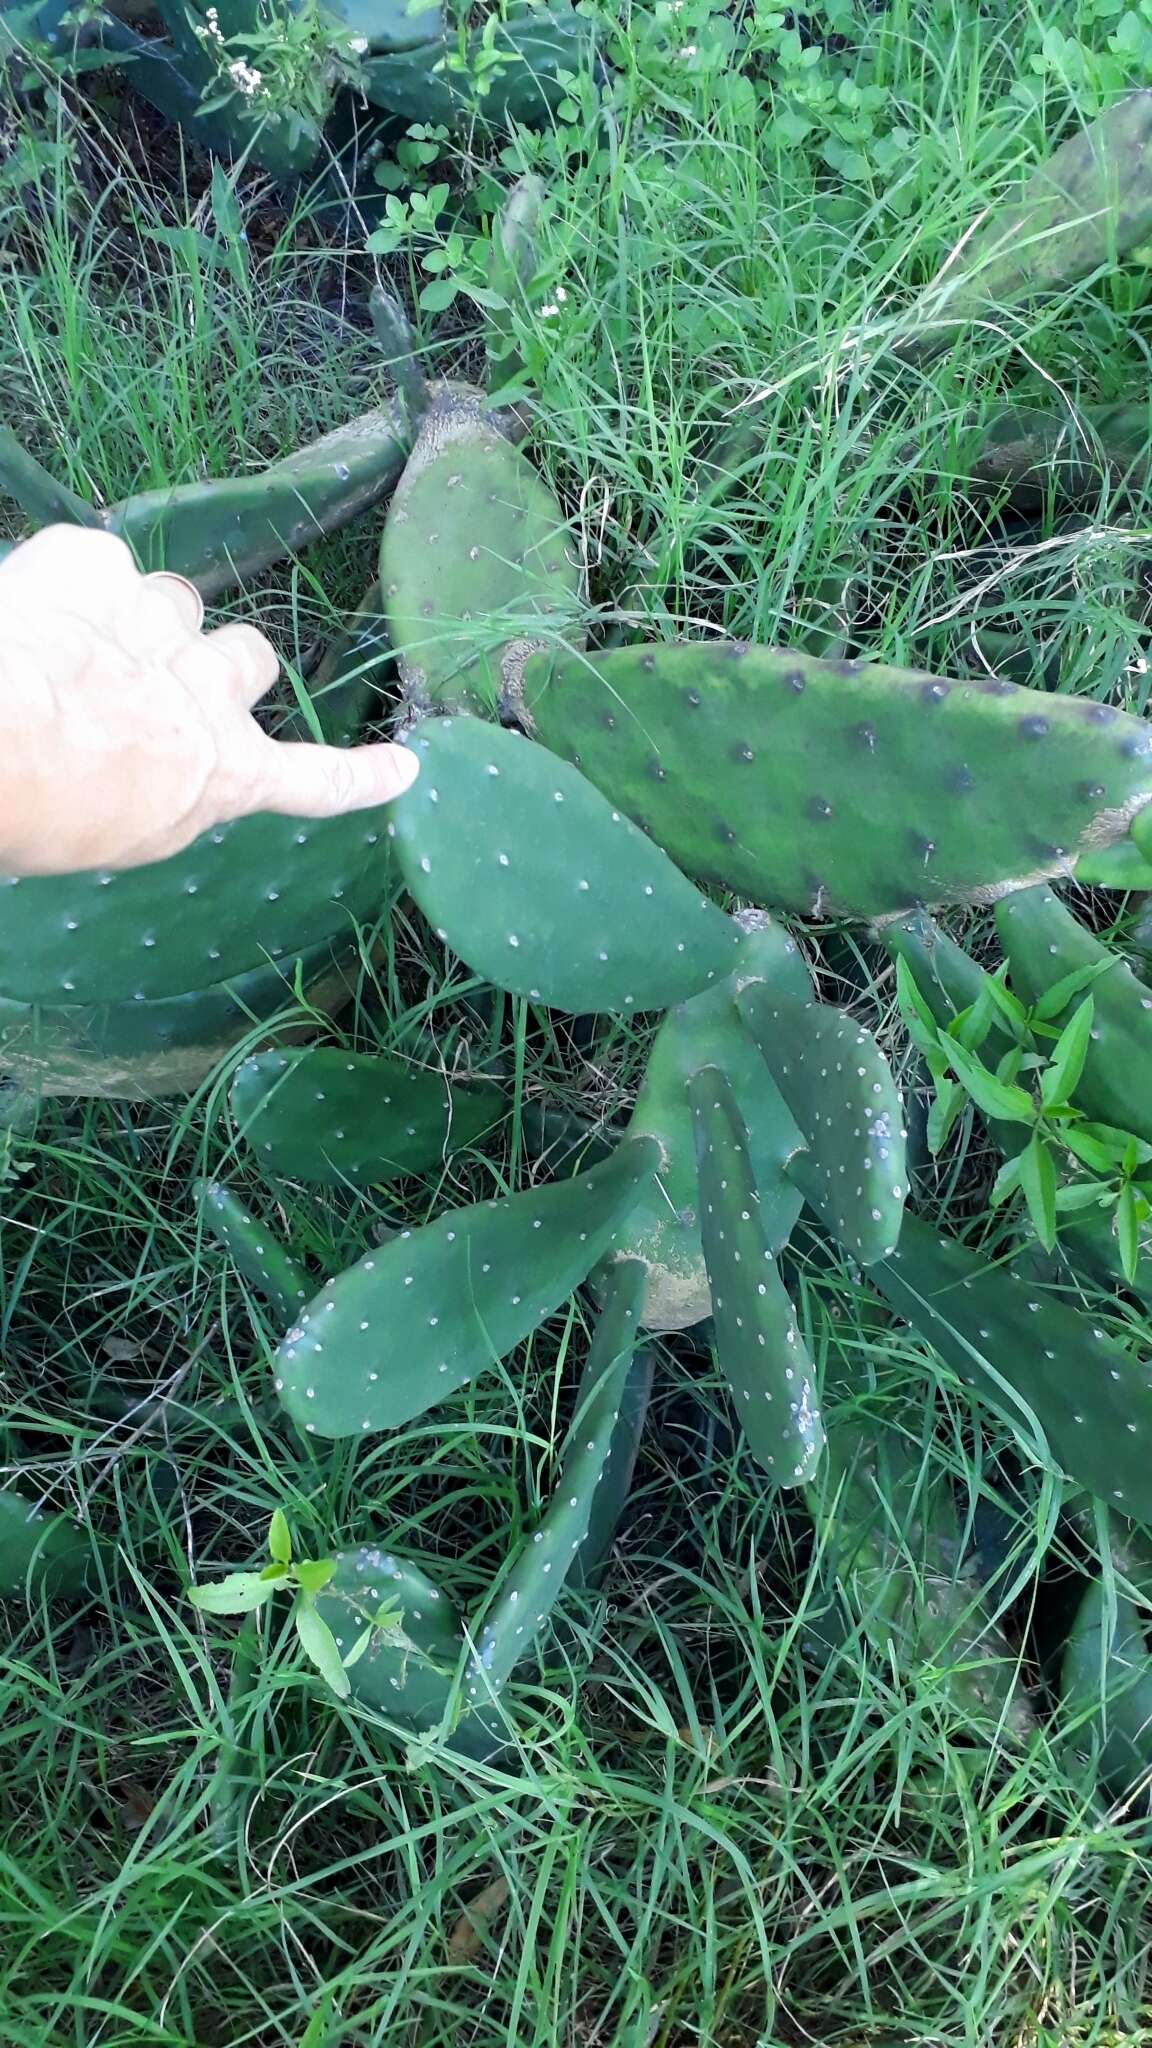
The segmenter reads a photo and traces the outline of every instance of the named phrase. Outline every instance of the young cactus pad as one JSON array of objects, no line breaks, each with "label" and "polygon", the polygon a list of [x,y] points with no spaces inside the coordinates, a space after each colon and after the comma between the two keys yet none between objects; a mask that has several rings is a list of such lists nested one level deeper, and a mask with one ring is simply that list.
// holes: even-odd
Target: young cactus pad
[{"label": "young cactus pad", "polygon": [[906,1216],[897,1252],[871,1275],[891,1305],[910,1322],[962,1379],[1024,1431],[1028,1426],[1025,1408],[1038,1420],[1056,1461],[1077,1481],[1106,1502],[1141,1520],[1152,1516],[1152,1374],[1092,1320],[1009,1269],[991,1267],[958,1240],[944,1236],[920,1220]]},{"label": "young cactus pad", "polygon": [[466,1643],[460,1622],[452,1604],[418,1564],[371,1544],[334,1557],[335,1571],[315,1600],[318,1613],[332,1632],[342,1658],[350,1657],[368,1634],[366,1644],[346,1670],[353,1698],[363,1705],[426,1732],[440,1725],[452,1698]]},{"label": "young cactus pad", "polygon": [[515,733],[472,718],[430,720],[410,737],[422,767],[416,783],[393,806],[390,826],[407,887],[437,933],[478,974],[503,989],[573,1013],[665,1009],[734,970],[741,931],[695,889],[651,842],[588,784],[576,769]]},{"label": "young cactus pad", "polygon": [[0,1597],[22,1597],[28,1588],[41,1589],[53,1596],[74,1594],[83,1590],[86,1572],[92,1560],[93,1542],[85,1527],[73,1517],[30,1501],[12,1488],[0,1488]]},{"label": "young cactus pad", "polygon": [[594,1500],[610,1457],[622,1399],[635,1346],[645,1282],[644,1270],[636,1261],[617,1265],[602,1307],[578,1397],[577,1410],[552,1497],[540,1525],[524,1545],[489,1609],[465,1673],[465,1700],[480,1705],[498,1693],[555,1606],[588,1533]]},{"label": "young cactus pad", "polygon": [[294,1420],[309,1432],[335,1438],[398,1426],[440,1402],[508,1354],[574,1291],[608,1247],[661,1158],[654,1139],[623,1142],[609,1161],[567,1181],[444,1214],[417,1232],[407,1231],[324,1287],[288,1333],[275,1355],[276,1390]]},{"label": "young cactus pad", "polygon": [[383,808],[316,821],[261,814],[220,826],[168,860],[113,872],[94,871],[58,876],[0,877],[0,990],[8,1000],[55,1004],[146,1001],[211,986],[341,933],[351,937],[354,921],[376,922],[387,900],[391,871]]},{"label": "young cactus pad", "polygon": [[286,1319],[295,1316],[310,1293],[309,1276],[280,1243],[269,1227],[255,1218],[232,1193],[214,1181],[197,1181],[194,1191],[200,1222],[228,1251],[236,1267],[253,1289]]},{"label": "young cactus pad", "polygon": [[887,1062],[872,1036],[842,1010],[814,1003],[800,1003],[764,985],[751,985],[738,996],[739,1009],[806,1142],[789,1166],[790,1177],[851,1256],[865,1266],[889,1255],[899,1236],[907,1187],[903,1103]]},{"label": "young cactus pad", "polygon": [[809,1479],[825,1446],[814,1371],[766,1237],[750,1160],[747,1133],[726,1077],[715,1067],[704,1067],[688,1083],[697,1141],[702,1236],[712,1295],[717,1360],[732,1389],[739,1418],[754,1454],[779,1485],[792,1486]]},{"label": "young cactus pad", "polygon": [[1102,1577],[1089,1583],[1079,1604],[1066,1643],[1060,1673],[1061,1704],[1069,1748],[1092,1755],[1101,1785],[1112,1799],[1125,1800],[1152,1782],[1152,1661],[1148,1647],[1149,1610],[1117,1587],[1110,1594]]},{"label": "young cactus pad", "polygon": [[477,398],[445,393],[427,413],[390,508],[380,546],[380,578],[387,619],[407,696],[418,708],[488,712],[516,705],[526,656],[547,649],[579,612],[582,574],[570,551],[559,505],[527,459],[501,434]]},{"label": "young cactus pad", "polygon": [[1075,1103],[1091,1118],[1152,1141],[1152,993],[1121,958],[1104,945],[1066,909],[1050,889],[1041,887],[1009,897],[996,908],[997,928],[1007,957],[1013,986],[1022,1000],[1033,1002],[1066,976],[1093,966],[1102,970],[1051,1024],[1061,1029],[1090,992],[1093,1002],[1092,1030],[1083,1069],[1073,1092]]},{"label": "young cactus pad", "polygon": [[441,1073],[420,1070],[401,1058],[352,1054],[340,1049],[309,1047],[289,1053],[270,1051],[250,1057],[237,1071],[230,1098],[233,1117],[266,1172],[318,1184],[382,1182],[433,1167],[451,1152],[469,1147],[501,1115],[501,1090],[489,1083],[453,1087]]},{"label": "young cactus pad", "polygon": [[665,1330],[689,1327],[711,1314],[711,1297],[701,1235],[695,1136],[686,1083],[701,1066],[716,1066],[726,1075],[748,1133],[749,1152],[767,1244],[775,1257],[786,1244],[802,1207],[802,1196],[785,1171],[805,1141],[735,1006],[737,989],[753,978],[804,1001],[811,996],[811,982],[794,939],[762,913],[753,913],[744,927],[745,943],[738,974],[673,1009],[658,1030],[629,1127],[630,1134],[648,1133],[660,1139],[665,1161],[654,1183],[641,1196],[617,1240],[611,1259],[639,1258],[648,1270],[648,1287],[641,1320],[646,1328]]},{"label": "young cactus pad", "polygon": [[[611,1551],[623,1512],[629,1499],[639,1448],[648,1413],[655,1368],[655,1356],[649,1347],[635,1350],[620,1394],[618,1412],[606,1457],[590,1500],[586,1532],[573,1558],[570,1576],[572,1584],[596,1585]],[[578,1397],[578,1411],[586,1393],[593,1391],[587,1366]]]},{"label": "young cactus pad", "polygon": [[1130,818],[1152,798],[1152,725],[1090,700],[1039,694],[996,679],[956,682],[868,663],[834,662],[737,643],[622,648],[594,659],[556,651],[526,664],[525,709],[542,743],[570,759],[689,873],[728,886],[753,900],[816,915],[873,916],[942,902],[984,900],[1071,867],[1078,855],[1124,836]]}]

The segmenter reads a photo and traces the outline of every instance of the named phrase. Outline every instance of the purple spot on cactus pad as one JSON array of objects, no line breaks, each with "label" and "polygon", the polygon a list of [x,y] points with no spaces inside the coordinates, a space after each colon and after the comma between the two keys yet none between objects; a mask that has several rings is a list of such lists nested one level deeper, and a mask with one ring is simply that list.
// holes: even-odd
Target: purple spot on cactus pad
[{"label": "purple spot on cactus pad", "polygon": [[806,806],[806,814],[814,820],[821,821],[828,819],[832,814],[832,806],[827,800],[819,796],[810,798]]},{"label": "purple spot on cactus pad", "polygon": [[801,671],[796,670],[787,672],[783,679],[786,688],[797,694],[801,694],[806,686],[806,679]]},{"label": "purple spot on cactus pad", "polygon": [[1028,740],[1038,740],[1047,736],[1050,731],[1050,722],[1047,718],[1037,715],[1030,715],[1021,719],[1018,724],[1018,730],[1021,736]]},{"label": "purple spot on cactus pad", "polygon": [[856,741],[867,751],[874,752],[876,743],[876,729],[874,725],[867,721],[853,727],[853,735]]},{"label": "purple spot on cactus pad", "polygon": [[1116,714],[1112,707],[1104,704],[1080,700],[1083,715],[1087,722],[1100,725],[1107,725],[1114,721]]},{"label": "purple spot on cactus pad", "polygon": [[934,680],[922,685],[920,692],[921,700],[928,705],[933,706],[940,704],[951,694],[948,685],[938,680]]}]

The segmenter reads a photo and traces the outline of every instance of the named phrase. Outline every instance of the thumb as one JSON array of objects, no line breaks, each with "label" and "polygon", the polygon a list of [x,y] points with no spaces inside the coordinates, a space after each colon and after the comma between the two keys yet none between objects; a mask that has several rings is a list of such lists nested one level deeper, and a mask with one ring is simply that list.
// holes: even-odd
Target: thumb
[{"label": "thumb", "polygon": [[420,768],[416,754],[405,747],[383,743],[343,749],[313,744],[269,741],[259,799],[251,807],[294,816],[320,818],[377,806],[398,798],[415,780]]}]

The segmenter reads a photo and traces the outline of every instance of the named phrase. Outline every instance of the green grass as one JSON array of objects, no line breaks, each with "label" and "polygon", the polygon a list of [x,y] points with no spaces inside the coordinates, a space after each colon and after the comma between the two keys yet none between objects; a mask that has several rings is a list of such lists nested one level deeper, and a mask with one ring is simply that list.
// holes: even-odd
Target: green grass
[{"label": "green grass", "polygon": [[[624,1531],[601,1592],[578,1599],[514,1689],[516,1743],[489,1767],[423,1751],[322,1694],[275,1614],[253,1655],[183,1599],[188,1582],[256,1562],[278,1505],[306,1551],[378,1535],[423,1555],[467,1612],[549,1493],[584,1337],[576,1309],[458,1400],[379,1442],[311,1449],[267,1405],[267,1350],[279,1331],[196,1223],[190,1183],[209,1171],[244,1193],[322,1278],[387,1230],[534,1178],[542,1105],[608,1129],[625,1111],[643,1063],[644,1027],[578,1027],[474,990],[413,919],[398,914],[344,1033],[432,1061],[462,1052],[506,1080],[510,1110],[498,1141],[421,1182],[356,1198],[260,1187],[228,1127],[221,1084],[180,1105],[45,1104],[35,1135],[16,1135],[0,1225],[7,1450],[103,1534],[102,1595],[79,1611],[8,1608],[0,1662],[0,2031],[13,2048],[298,2048],[327,1987],[331,2043],[636,2048],[1139,2043],[1149,2038],[1146,1812],[1106,1806],[1060,1737],[1042,1645],[1098,1535],[1085,1514],[1057,1521],[1058,1493],[844,1269],[801,1253],[794,1276],[808,1338],[849,1419],[913,1386],[940,1421],[919,1446],[925,1492],[951,1485],[974,1529],[997,1495],[1008,1545],[993,1588],[1044,1716],[1027,1743],[993,1742],[955,1707],[947,1667],[897,1672],[858,1630],[820,1653],[826,1582],[804,1513],[771,1496],[736,1436],[707,1353],[684,1338],[660,1345],[655,1406]],[[571,514],[600,616],[652,614],[653,629],[784,640],[829,629],[880,657],[961,673],[983,625],[1018,636],[1059,685],[1141,705],[1147,503],[1005,518],[963,485],[964,435],[1008,387],[1059,390],[1072,405],[1145,391],[1152,320],[1142,268],[973,333],[914,370],[896,346],[911,296],[1069,108],[1051,80],[1026,116],[1009,96],[1049,17],[998,6],[892,4],[853,19],[892,126],[910,135],[892,162],[847,186],[821,156],[825,131],[788,143],[779,68],[760,58],[751,92],[653,55],[638,8],[611,116],[539,145],[550,188],[538,300],[520,335],[537,395],[532,446]],[[59,115],[77,169],[3,191],[0,238],[0,384],[36,451],[75,488],[99,498],[262,462],[372,402],[382,371],[363,308],[372,264],[318,229],[314,204],[281,211],[255,179],[240,183],[250,232],[241,268],[206,263],[180,230],[208,226],[205,167],[116,138],[91,106]],[[376,523],[368,519],[228,608],[259,620],[298,673],[372,575]],[[891,977],[857,941],[814,929],[805,942],[828,992],[895,1042]],[[978,1217],[994,1166],[967,1135],[919,1180],[921,1201]],[[426,337],[446,370],[476,358],[466,313]],[[449,151],[458,184],[482,192],[493,167]],[[1072,5],[1050,10],[1067,36],[1106,32]],[[1093,1312],[1135,1324],[1135,1311],[1100,1296]]]}]

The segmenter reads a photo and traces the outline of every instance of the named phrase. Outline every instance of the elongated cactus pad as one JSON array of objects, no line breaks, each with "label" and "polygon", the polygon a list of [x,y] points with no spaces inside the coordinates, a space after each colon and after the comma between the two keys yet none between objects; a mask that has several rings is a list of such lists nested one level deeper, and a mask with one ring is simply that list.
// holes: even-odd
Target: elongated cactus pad
[{"label": "elongated cactus pad", "polygon": [[1098,497],[1104,487],[1140,487],[1147,478],[1149,463],[1149,406],[1143,401],[1098,407],[1011,407],[995,413],[984,425],[971,460],[971,476],[977,483],[1010,490],[1015,505],[1040,506],[1049,492],[1064,498]]},{"label": "elongated cactus pad", "polygon": [[1101,265],[1114,262],[1146,241],[1152,231],[1152,91],[1134,92],[1076,132],[1030,175],[1017,201],[998,209],[967,238],[953,261],[922,295],[917,309],[940,314],[949,324],[1046,292],[1059,290]]},{"label": "elongated cactus pad", "polygon": [[42,877],[0,877],[0,988],[8,1000],[59,1004],[147,1001],[205,988],[287,955],[293,958],[331,936],[353,934],[354,921],[376,922],[387,900],[391,868],[383,809],[316,821],[261,814],[220,826],[168,860],[123,870]]},{"label": "elongated cactus pad", "polygon": [[86,1572],[93,1558],[93,1539],[76,1519],[26,1498],[11,1487],[0,1488],[0,1597],[22,1597],[28,1587],[55,1595],[76,1594],[83,1590]]},{"label": "elongated cactus pad", "polygon": [[1094,1008],[1092,1031],[1083,1069],[1073,1093],[1074,1102],[1092,1118],[1152,1141],[1152,993],[1119,956],[1101,943],[1047,888],[1038,888],[1010,897],[997,907],[997,926],[1008,960],[1013,986],[1023,1000],[1033,1002],[1065,976],[1095,965],[1104,969],[1052,1023],[1062,1028],[1090,991]]},{"label": "elongated cactus pad", "polygon": [[800,1003],[762,985],[751,985],[738,996],[739,1009],[806,1142],[788,1166],[791,1179],[849,1253],[863,1265],[888,1256],[898,1239],[907,1189],[903,1103],[888,1064],[872,1036],[842,1010],[815,1003]]},{"label": "elongated cactus pad", "polygon": [[[491,42],[481,29],[466,39],[462,58],[455,38],[446,38],[413,50],[368,60],[364,68],[366,97],[410,121],[455,126],[466,118],[492,128],[516,121],[530,126],[546,124],[564,96],[563,73],[582,70],[592,39],[591,23],[566,4],[552,4],[499,25]],[[476,60],[490,48],[500,59],[490,70]]]},{"label": "elongated cactus pad", "polygon": [[229,1253],[238,1270],[258,1294],[287,1319],[297,1314],[312,1289],[308,1274],[280,1242],[269,1227],[254,1217],[235,1195],[215,1181],[199,1181],[194,1190],[200,1221]]},{"label": "elongated cactus pad", "polygon": [[553,1610],[588,1535],[594,1502],[609,1460],[636,1341],[645,1281],[643,1268],[634,1262],[617,1266],[601,1311],[577,1399],[577,1409],[552,1498],[538,1529],[527,1539],[489,1609],[465,1674],[465,1699],[480,1706],[498,1693]]},{"label": "elongated cactus pad", "polygon": [[232,1115],[266,1172],[319,1184],[382,1182],[432,1167],[452,1151],[467,1148],[500,1116],[502,1092],[490,1083],[454,1087],[441,1073],[424,1071],[399,1058],[351,1054],[341,1049],[311,1047],[288,1053],[273,1051],[251,1057],[237,1071],[231,1094]]},{"label": "elongated cactus pad", "polygon": [[544,745],[576,762],[591,781],[655,838],[686,872],[727,885],[755,901],[811,913],[866,917],[951,901],[983,901],[1069,868],[1080,855],[1123,837],[1134,814],[1152,798],[1152,725],[1092,701],[1036,693],[996,679],[956,682],[868,663],[826,662],[800,654],[731,643],[621,648],[595,658],[557,652],[530,660],[524,676],[525,710]]},{"label": "elongated cactus pad", "polygon": [[[651,1349],[645,1347],[635,1350],[619,1396],[618,1412],[605,1461],[592,1493],[586,1531],[573,1558],[570,1577],[573,1584],[596,1585],[610,1554],[619,1524],[631,1493],[633,1476],[648,1412],[656,1360]],[[580,1395],[590,1376],[586,1367]]]},{"label": "elongated cactus pad", "polygon": [[730,1384],[739,1418],[756,1457],[780,1486],[805,1482],[817,1465],[825,1442],[814,1370],[767,1241],[749,1155],[748,1138],[730,1086],[718,1068],[705,1067],[688,1083],[697,1139],[702,1235],[712,1294],[717,1361]]},{"label": "elongated cactus pad", "polygon": [[429,721],[410,738],[422,764],[417,782],[392,806],[391,830],[407,886],[437,933],[477,973],[504,989],[571,1012],[665,1009],[734,970],[741,941],[739,929],[694,889],[662,853],[591,787],[575,769],[517,734],[463,716]]},{"label": "elongated cactus pad", "polygon": [[1152,1660],[1148,1646],[1149,1611],[1117,1586],[1110,1594],[1102,1577],[1089,1582],[1078,1606],[1067,1640],[1060,1672],[1062,1718],[1067,1724],[1067,1745],[1093,1757],[1101,1787],[1112,1799],[1125,1800],[1152,1783]]},{"label": "elongated cactus pad", "polygon": [[812,985],[796,944],[781,927],[759,912],[742,925],[746,937],[738,974],[671,1011],[657,1033],[628,1131],[654,1135],[661,1144],[665,1161],[654,1183],[642,1193],[609,1258],[642,1260],[648,1271],[648,1287],[641,1319],[645,1327],[664,1330],[689,1327],[711,1313],[711,1297],[700,1227],[696,1143],[686,1083],[701,1066],[714,1065],[726,1075],[748,1134],[750,1162],[760,1199],[761,1223],[773,1257],[785,1247],[800,1211],[803,1198],[785,1171],[804,1141],[734,1003],[737,990],[753,981],[805,1001]]},{"label": "elongated cactus pad", "polygon": [[[380,605],[378,585],[374,580],[356,612],[347,615],[342,627],[329,645],[307,688],[321,739],[328,745],[348,746],[360,739],[366,724],[382,715],[386,702],[383,684],[390,673],[391,645]],[[300,708],[296,706],[274,736],[309,739],[314,732]]]},{"label": "elongated cactus pad", "polygon": [[1097,1496],[1138,1519],[1152,1517],[1152,1379],[1147,1362],[1137,1360],[1097,1324],[1010,1269],[992,1267],[954,1238],[945,1237],[918,1219],[905,1216],[900,1245],[890,1260],[874,1268],[871,1277],[890,1303],[969,1384],[1021,1430],[1027,1427],[1020,1405],[1032,1411],[1062,1469]]},{"label": "elongated cactus pad", "polygon": [[1034,1719],[1014,1655],[974,1570],[965,1560],[963,1532],[954,1499],[938,1470],[926,1463],[922,1438],[923,1415],[905,1417],[904,1426],[882,1415],[850,1411],[828,1430],[828,1454],[805,1496],[822,1544],[824,1573],[836,1581],[870,1643],[903,1674],[924,1674],[921,1682],[936,1685],[960,1716],[1014,1735],[1026,1735]]},{"label": "elongated cactus pad", "polygon": [[581,603],[581,571],[570,549],[559,504],[527,459],[501,434],[479,399],[467,393],[444,393],[425,415],[412,453],[393,498],[380,546],[380,579],[388,625],[408,698],[421,709],[490,712],[517,705],[524,661],[570,632]]},{"label": "elongated cactus pad", "polygon": [[640,1139],[624,1142],[609,1161],[565,1182],[444,1214],[417,1232],[405,1232],[327,1285],[300,1316],[275,1354],[276,1388],[292,1418],[311,1433],[337,1437],[398,1426],[440,1402],[509,1353],[572,1293],[607,1249],[640,1191],[660,1163],[654,1140]]},{"label": "elongated cactus pad", "polygon": [[[299,965],[303,995],[310,1007],[334,1015],[351,996],[353,986],[348,957],[342,962],[333,946],[325,942],[302,957],[254,969],[218,986],[158,1000],[93,1006],[29,1005],[0,1000],[0,1071],[43,1093],[145,1100],[193,1091],[237,1043],[263,1021],[295,1008],[295,972]],[[308,1025],[279,1026],[277,1036],[291,1038]]]}]

